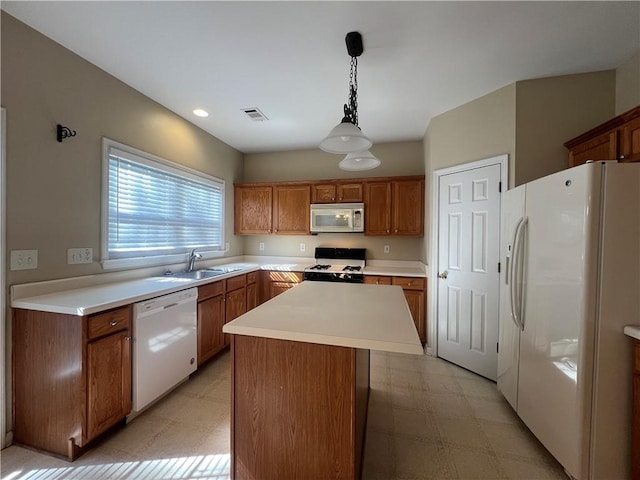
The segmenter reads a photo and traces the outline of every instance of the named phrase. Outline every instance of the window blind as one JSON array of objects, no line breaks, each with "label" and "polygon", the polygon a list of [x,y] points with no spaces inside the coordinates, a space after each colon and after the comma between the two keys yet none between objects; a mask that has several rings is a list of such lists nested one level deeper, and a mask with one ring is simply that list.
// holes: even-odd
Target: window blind
[{"label": "window blind", "polygon": [[223,213],[224,183],[189,172],[112,148],[108,152],[108,260],[172,255],[185,253],[194,248],[209,250],[221,250],[223,246]]}]

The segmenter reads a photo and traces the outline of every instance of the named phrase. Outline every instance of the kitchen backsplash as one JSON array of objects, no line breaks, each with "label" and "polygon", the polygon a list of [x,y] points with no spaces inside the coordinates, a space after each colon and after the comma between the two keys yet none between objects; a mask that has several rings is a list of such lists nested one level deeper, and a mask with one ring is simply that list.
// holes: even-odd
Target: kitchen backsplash
[{"label": "kitchen backsplash", "polygon": [[[373,237],[360,234],[320,234],[316,235],[267,235],[263,236],[249,235],[244,237],[244,255],[257,255],[295,257],[313,257],[315,247],[355,247],[367,249],[367,259],[386,260],[424,260],[426,254],[423,238],[409,237]],[[385,253],[385,245],[389,246],[389,253]],[[304,251],[300,250],[303,244]],[[262,243],[264,250],[260,249]]]}]

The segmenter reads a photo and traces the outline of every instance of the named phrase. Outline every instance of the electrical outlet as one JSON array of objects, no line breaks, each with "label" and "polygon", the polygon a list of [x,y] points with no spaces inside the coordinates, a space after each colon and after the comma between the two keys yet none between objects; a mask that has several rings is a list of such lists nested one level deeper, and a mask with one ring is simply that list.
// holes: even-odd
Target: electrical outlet
[{"label": "electrical outlet", "polygon": [[386,254],[390,253],[390,245],[386,244],[384,246],[384,253]]},{"label": "electrical outlet", "polygon": [[93,249],[86,247],[84,248],[69,248],[67,251],[67,264],[84,264],[93,262]]},{"label": "electrical outlet", "polygon": [[300,246],[300,250],[301,252],[305,252],[306,248],[306,244],[304,243],[300,243],[299,246]]},{"label": "electrical outlet", "polygon": [[37,269],[38,263],[38,250],[12,250],[10,256],[10,270],[18,270]]},{"label": "electrical outlet", "polygon": [[259,249],[260,251],[264,251],[265,249],[265,244],[262,242],[260,242],[259,245]]}]

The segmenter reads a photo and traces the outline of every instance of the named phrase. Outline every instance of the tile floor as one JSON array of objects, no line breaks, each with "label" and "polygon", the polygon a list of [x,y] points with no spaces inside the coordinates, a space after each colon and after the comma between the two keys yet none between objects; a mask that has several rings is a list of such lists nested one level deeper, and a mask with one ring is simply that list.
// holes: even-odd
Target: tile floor
[{"label": "tile floor", "polygon": [[[516,479],[521,480],[566,479],[560,466],[525,428],[499,393],[493,383],[439,359],[372,352],[371,363],[371,392],[363,476],[363,480],[474,479]],[[15,446],[3,450],[0,455],[2,480],[123,479],[154,480],[227,480],[229,473],[229,356],[226,352],[202,369],[188,381],[117,433],[76,461],[71,463]]]}]

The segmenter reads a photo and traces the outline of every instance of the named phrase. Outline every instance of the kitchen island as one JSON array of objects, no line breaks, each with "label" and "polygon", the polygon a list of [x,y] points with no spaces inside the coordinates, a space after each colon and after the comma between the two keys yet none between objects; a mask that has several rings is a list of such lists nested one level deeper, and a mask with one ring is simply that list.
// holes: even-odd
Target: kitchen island
[{"label": "kitchen island", "polygon": [[323,282],[305,282],[225,325],[224,332],[232,335],[231,475],[235,480],[256,479],[265,480],[290,478],[311,479],[342,479],[355,480],[360,478],[369,391],[369,353],[371,349],[400,353],[423,354],[423,350],[401,287],[397,286],[350,284]]}]

